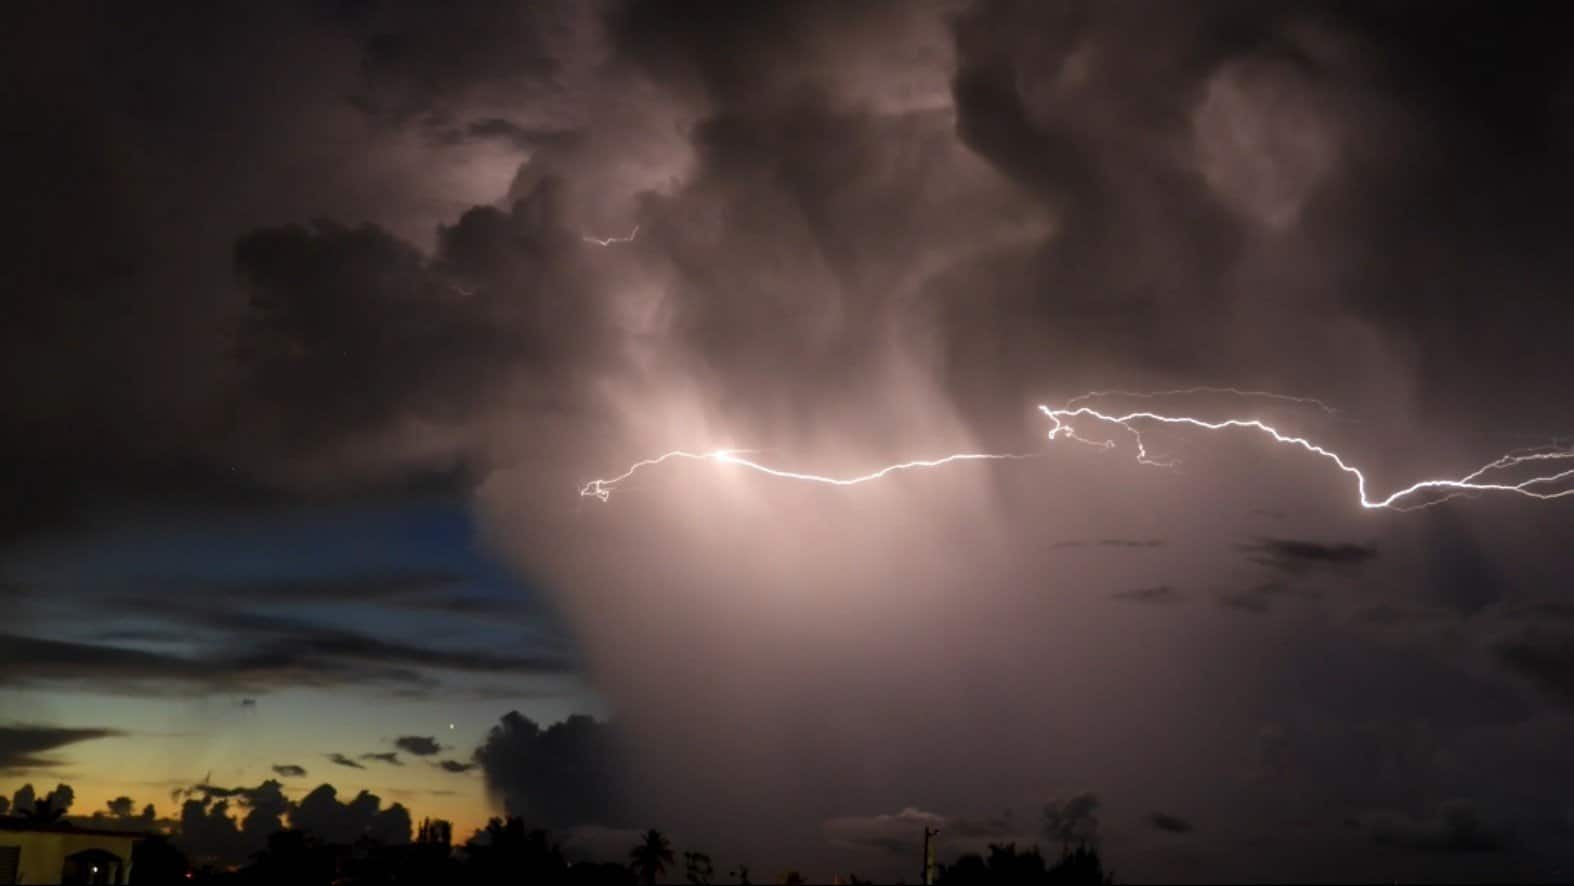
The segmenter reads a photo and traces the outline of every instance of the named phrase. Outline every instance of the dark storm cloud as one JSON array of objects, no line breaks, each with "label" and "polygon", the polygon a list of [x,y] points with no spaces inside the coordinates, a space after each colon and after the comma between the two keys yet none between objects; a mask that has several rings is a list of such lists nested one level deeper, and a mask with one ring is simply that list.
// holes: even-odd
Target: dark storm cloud
[{"label": "dark storm cloud", "polygon": [[[680,503],[621,538],[597,539],[600,524],[559,546],[542,527],[556,516],[558,479],[507,488],[508,471],[578,474],[710,435],[884,434],[886,418],[861,407],[913,389],[868,372],[890,349],[939,379],[944,398],[922,391],[959,434],[1014,446],[1039,389],[1222,380],[1365,399],[1444,448],[1470,445],[1449,430],[1574,425],[1566,393],[1572,64],[1561,46],[1565,12],[1432,4],[380,4],[261,11],[241,26],[213,13],[28,9],[14,34],[6,115],[24,175],[7,191],[19,223],[0,273],[0,450],[14,486],[0,507],[0,536],[63,530],[136,503],[205,508],[262,506],[329,495],[402,495],[417,482],[463,491],[492,471],[500,547],[557,584],[586,634],[605,631],[597,662],[607,693],[660,714],[640,723],[645,747],[685,746],[665,761],[669,790],[692,806],[735,797],[739,810],[818,822],[834,813],[784,783],[820,763],[879,747],[888,785],[929,784],[957,795],[924,808],[970,808],[995,761],[1020,783],[1039,777],[1077,782],[1083,766],[1125,771],[1157,754],[1125,740],[1158,713],[1122,722],[1110,686],[1147,699],[1154,683],[1122,683],[1079,611],[1008,617],[961,534],[870,534],[873,541],[824,574],[802,552],[758,558],[735,577],[730,552],[683,538]],[[1178,733],[1211,728],[1221,747],[1241,729],[1234,712],[1296,702],[1330,720],[1363,722],[1386,700],[1445,734],[1486,720],[1504,731],[1524,719],[1467,661],[1477,623],[1455,619],[1445,648],[1401,648],[1414,625],[1391,626],[1384,654],[1274,634],[1271,655],[1233,633],[1225,641],[1185,645],[1208,622],[1144,640],[1162,673],[1250,674],[1268,689],[1213,681],[1168,722]],[[531,673],[533,656],[472,658],[299,622],[182,616],[216,650],[169,654],[39,637],[0,644],[0,685],[428,685],[421,668]],[[897,605],[793,622],[773,605],[764,559],[792,570],[782,588],[863,602],[905,575],[875,547],[963,562],[962,595],[898,602],[944,616],[908,624],[898,656],[876,653]],[[1286,574],[1393,571],[1388,612],[1423,611],[1402,595],[1426,566],[1372,546],[1269,539],[1248,553]],[[1469,524],[1449,536],[1428,591],[1452,615],[1483,614],[1520,592]],[[1088,489],[1068,489],[1075,513],[1048,499],[1025,506],[1004,483],[981,523],[1006,543],[1155,529],[1078,524]],[[1492,637],[1497,661],[1567,699],[1566,644],[1557,632]],[[1088,694],[1061,697],[1066,723],[1117,724],[1070,737],[1024,716],[1022,692],[1050,689],[1042,674],[1079,674]],[[616,175],[641,164],[651,137],[618,126],[636,114],[684,155],[625,189]],[[1096,572],[1058,577],[1096,588],[1193,587],[1204,575]],[[602,251],[577,239],[617,205],[641,225],[638,244]],[[853,624],[824,671],[786,640],[779,661],[759,647],[779,639],[830,636]],[[906,796],[874,795],[876,776],[822,780],[861,796],[839,808],[900,809]],[[518,172],[518,205],[479,206],[501,195],[471,186],[462,197],[439,189]],[[1065,651],[1031,673],[991,670],[991,652]],[[486,772],[505,800],[542,787],[493,759]],[[1238,566],[1187,561],[1180,543],[1137,559],[1157,570]],[[234,825],[211,805],[194,810],[191,827],[233,842]],[[1429,453],[1363,423],[1376,449],[1421,462]],[[1243,491],[1194,502],[1188,514],[1241,514]],[[783,505],[774,538],[807,538],[810,520]],[[1340,776],[1338,753],[1293,768],[1307,782]],[[1040,727],[1065,747],[1090,748],[1074,762],[1046,764]],[[968,733],[940,737],[935,709],[961,711]],[[714,748],[759,747],[751,767],[712,759]],[[356,169],[385,169],[368,193],[339,187]],[[910,657],[943,661],[920,697]],[[1225,604],[1266,611],[1277,595],[1242,591]],[[666,682],[679,643],[696,679]],[[749,583],[759,621],[726,608]],[[649,567],[593,575],[584,562],[624,561]],[[440,217],[446,224],[433,253],[413,242]],[[749,724],[778,713],[813,736]],[[936,701],[946,679],[971,687],[964,701]],[[608,13],[606,39],[568,26]],[[975,724],[1008,722],[1031,751]],[[932,766],[931,744],[974,758]],[[1528,558],[1561,574],[1557,544]],[[957,503],[939,496],[908,512],[942,513]],[[1315,524],[1281,534],[1364,531]]]},{"label": "dark storm cloud", "polygon": [[1427,564],[1427,579],[1434,598],[1442,605],[1466,615],[1479,612],[1486,607],[1503,599],[1506,591],[1500,569],[1492,561],[1465,521],[1446,507],[1424,513],[1426,541],[1433,553]]},{"label": "dark storm cloud", "polygon": [[75,743],[125,735],[122,731],[105,728],[74,728],[37,725],[0,726],[0,773],[62,766],[62,761],[50,753]]},{"label": "dark storm cloud", "polygon": [[[1052,116],[1034,105],[1037,93],[1075,67],[1079,46],[1103,43],[1122,31],[1122,12],[1074,8],[1058,12],[999,4],[979,4],[958,18],[954,37],[961,60],[956,73],[954,97],[961,113],[960,132],[965,141],[1008,173],[1058,197],[1084,210],[1073,228],[1074,242],[1096,255],[1109,237],[1097,232],[1117,228],[1121,212],[1136,210],[1123,205],[1113,182],[1135,179],[1102,169],[1102,164],[1157,164],[1156,158],[1138,152],[1134,157],[1099,150],[1104,133],[1078,135],[1077,116],[1087,110],[1088,96],[1077,92]],[[505,91],[549,82],[560,67],[550,48],[567,12],[563,7],[528,13],[489,5],[482,9],[440,14],[401,7],[382,7],[334,16],[355,39],[375,104],[395,109],[399,115],[422,114],[489,84]],[[666,13],[660,4],[634,4],[614,16],[613,31],[620,53],[658,73],[691,68],[724,105],[741,104],[761,93],[791,92],[800,72],[788,47],[816,44],[816,38],[837,26],[894,16],[889,10],[830,10],[834,7],[809,7],[794,11],[744,11],[722,6],[711,16]],[[1146,67],[1125,57],[1142,57],[1140,38],[1130,37],[1137,45],[1115,43],[1104,51],[1104,74],[1128,89],[1131,103],[1145,109],[1185,107],[1216,62],[1263,44],[1272,46],[1284,41],[1280,26],[1296,14],[1287,10],[1244,12],[1238,9],[1227,16],[1202,16],[1203,24],[1177,28],[1176,43],[1193,46],[1177,58],[1162,55]],[[1426,108],[1422,120],[1441,136],[1469,133],[1469,138],[1433,137],[1425,169],[1434,171],[1423,190],[1413,174],[1406,183],[1418,195],[1454,194],[1428,198],[1456,211],[1476,207],[1481,181],[1506,187],[1518,181],[1499,164],[1488,165],[1483,137],[1466,123],[1503,114],[1483,96],[1488,90],[1463,93],[1463,107],[1450,109],[1446,103]],[[1379,44],[1394,44],[1392,81],[1380,80],[1378,87],[1391,89],[1416,83],[1435,85],[1449,76],[1439,65],[1452,48],[1443,37],[1400,36],[1383,16],[1346,12],[1324,14],[1333,24]],[[1180,195],[1176,203],[1189,228],[1228,240],[1236,224],[1190,190],[1172,182],[1160,194]],[[303,326],[278,331],[293,347],[302,346],[299,370],[330,365],[326,343],[302,338]],[[388,396],[411,392],[409,383],[357,371],[343,374],[366,384],[369,410]],[[398,249],[374,243],[376,236],[343,228],[319,232],[325,240],[361,237],[362,256],[380,255],[410,271],[412,264],[397,257]],[[58,273],[58,268],[91,269],[102,263],[61,255],[53,240],[45,240],[40,262],[39,282]],[[1535,208],[1552,204],[1551,192],[1516,187],[1513,193],[1525,199],[1510,210],[1501,203],[1487,204],[1498,212],[1525,216],[1514,230],[1524,230]],[[273,254],[259,257],[249,249],[240,273],[254,286],[267,273],[259,264],[304,271],[296,261]],[[1549,86],[1529,76],[1525,64],[1507,64],[1511,82],[1529,95],[1544,94]],[[357,406],[332,393],[339,368],[316,377],[325,386],[325,402],[351,406],[347,420],[354,421]],[[1486,27],[1504,29],[1506,46],[1514,46],[1531,36],[1512,21],[1494,19]],[[396,327],[385,346],[401,356],[423,348]],[[367,336],[356,336],[337,352],[346,363],[365,355]],[[205,479],[189,478],[177,486],[196,490],[221,488],[227,470]],[[1441,175],[1446,161],[1467,161],[1487,175]],[[1408,243],[1405,224],[1386,224],[1371,231],[1397,243]],[[1509,106],[1534,111],[1530,117],[1552,127],[1546,110],[1519,95]],[[259,386],[267,399],[287,389],[310,401],[314,392],[294,389],[278,381]],[[1171,136],[1185,124],[1172,109],[1155,128]],[[71,470],[91,469],[87,460],[66,452],[59,465]],[[1206,24],[1215,17],[1231,21],[1227,36],[1207,34]],[[1431,291],[1425,286],[1376,286],[1369,288],[1390,293]],[[129,202],[140,196],[123,183],[107,191]],[[251,358],[286,376],[283,358]],[[311,422],[280,418],[298,433],[310,436]],[[1502,53],[1511,61],[1519,58],[1507,49],[1487,50],[1471,44],[1469,53]],[[329,417],[322,402],[301,407],[319,418]],[[1296,63],[1318,75],[1319,58],[1301,58]],[[104,470],[105,487],[87,485],[106,495],[116,472]],[[1045,45],[1023,39],[1022,34],[1054,35]],[[1502,312],[1482,311],[1491,323],[1508,324]],[[1454,235],[1489,237],[1490,225]],[[1526,265],[1545,265],[1551,258],[1532,252]],[[1557,327],[1556,323],[1525,324],[1529,331]],[[377,362],[392,375],[400,360]],[[1090,260],[1066,248],[1070,263]],[[1390,169],[1360,169],[1368,179]],[[131,218],[115,230],[135,230]],[[47,506],[51,497],[39,494],[36,503]],[[478,125],[507,118],[480,117]],[[1383,304],[1384,312],[1399,313],[1392,303]],[[83,194],[102,192],[84,183]],[[1138,240],[1138,249],[1161,239]],[[1464,254],[1479,259],[1486,248]],[[1182,277],[1202,277],[1205,267]],[[78,394],[74,390],[60,400],[71,402]],[[1556,304],[1556,299],[1540,299],[1534,304]],[[140,60],[151,65],[157,57],[151,54]],[[1121,250],[1130,250],[1131,242],[1122,238]],[[1414,255],[1414,245],[1396,255]],[[772,149],[786,151],[786,144],[771,144]],[[1567,183],[1568,176],[1561,174],[1554,181]],[[1120,104],[1121,112],[1138,110]],[[450,331],[442,318],[437,327]],[[1493,342],[1513,338],[1505,333]],[[60,477],[59,470],[41,476]],[[511,124],[530,129],[533,123]],[[91,288],[109,288],[96,281]]]},{"label": "dark storm cloud", "polygon": [[334,764],[351,768],[362,769],[366,768],[362,764],[348,757],[341,753],[335,752],[324,755],[328,760]]},{"label": "dark storm cloud", "polygon": [[1270,599],[1259,594],[1245,593],[1229,593],[1220,595],[1218,599],[1219,604],[1223,607],[1255,615],[1260,615],[1269,612],[1271,607]]},{"label": "dark storm cloud", "polygon": [[404,764],[399,760],[397,752],[368,752],[360,755],[360,759],[365,760],[372,760],[396,766],[403,766]]},{"label": "dark storm cloud", "polygon": [[481,764],[473,762],[467,763],[455,760],[442,760],[431,764],[451,774],[460,774],[468,772],[478,768]]},{"label": "dark storm cloud", "polygon": [[561,65],[551,48],[562,39],[573,5],[550,3],[521,5],[502,2],[486,2],[453,9],[437,9],[418,3],[398,3],[342,5],[334,9],[339,23],[357,36],[368,90],[355,100],[362,108],[398,120],[447,114],[455,102],[478,93],[519,93],[536,97],[550,91]]},{"label": "dark storm cloud", "polygon": [[1184,834],[1192,832],[1194,828],[1193,824],[1185,819],[1176,816],[1155,812],[1148,816],[1148,823],[1156,829],[1170,833]]},{"label": "dark storm cloud", "polygon": [[272,771],[276,774],[282,777],[307,777],[307,771],[304,767],[293,764],[273,764]]},{"label": "dark storm cloud", "polygon": [[373,665],[435,667],[480,672],[509,673],[563,673],[572,669],[573,663],[555,652],[513,655],[474,649],[466,651],[436,649],[383,639],[349,630],[297,619],[231,611],[209,610],[182,614],[195,624],[252,638],[256,646],[254,653],[236,656],[233,660],[242,666],[275,667],[320,661],[331,662],[342,660],[363,662]]},{"label": "dark storm cloud", "polygon": [[[285,450],[299,453],[302,462],[285,473],[292,484],[334,488],[363,481],[375,485],[418,471],[465,472],[476,451],[466,427],[498,404],[504,392],[524,397],[516,382],[527,374],[548,409],[573,394],[575,373],[603,358],[601,305],[585,291],[598,274],[586,261],[580,233],[566,225],[562,182],[546,176],[507,209],[475,207],[439,230],[436,254],[428,259],[413,246],[372,225],[350,227],[333,222],[254,231],[235,244],[236,271],[249,301],[236,348],[242,382],[249,396],[247,444],[264,455]],[[379,458],[365,457],[369,446]]]},{"label": "dark storm cloud", "polygon": [[12,635],[0,638],[0,679],[14,686],[40,680],[88,680],[98,678],[129,681],[195,681],[205,678],[205,672],[200,663],[172,656],[118,647],[103,646]]},{"label": "dark storm cloud", "polygon": [[239,863],[264,847],[268,835],[283,826],[283,818],[290,813],[293,804],[284,794],[278,781],[269,779],[254,787],[225,788],[204,783],[174,792],[176,798],[184,797],[179,818],[178,842],[197,861]]},{"label": "dark storm cloud", "polygon": [[1098,547],[1136,550],[1158,548],[1164,546],[1165,542],[1160,539],[1139,539],[1105,538],[1094,541],[1078,539],[1061,540],[1053,543],[1050,547],[1055,548],[1078,548],[1092,545]]},{"label": "dark storm cloud", "polygon": [[[1316,712],[1324,742],[1332,731],[1353,737],[1353,742],[1401,740],[1409,742],[1417,732],[1450,733],[1471,728],[1529,726],[1540,707],[1499,670],[1482,667],[1479,661],[1433,650],[1427,652],[1351,632],[1314,629],[1304,625],[1296,629],[1304,640],[1281,657],[1263,685],[1291,711]],[[1322,774],[1328,780],[1350,778],[1372,766],[1371,752],[1345,745],[1348,760],[1341,771]],[[1334,766],[1333,755],[1307,762],[1314,769]]]},{"label": "dark storm cloud", "polygon": [[1154,586],[1130,589],[1115,592],[1111,594],[1112,598],[1129,602],[1149,604],[1166,604],[1178,602],[1184,598],[1172,585],[1156,585]]},{"label": "dark storm cloud", "polygon": [[283,602],[350,602],[370,600],[389,605],[404,605],[420,609],[436,597],[461,587],[470,577],[459,572],[432,570],[393,570],[322,578],[281,579],[248,581],[229,581],[178,579],[140,580],[130,584],[138,597],[192,596],[200,594],[204,602],[210,605],[219,602],[254,603],[260,600]]},{"label": "dark storm cloud", "polygon": [[[285,796],[278,781],[269,780],[254,788],[196,785],[178,793],[189,797],[183,805],[177,840],[188,853],[202,859],[233,863],[244,861],[263,847],[269,834],[284,826],[287,817],[289,826],[310,831],[326,841],[348,844],[364,836],[392,845],[410,842],[411,820],[408,810],[399,803],[383,808],[379,797],[363,790],[348,802],[339,802],[336,788],[326,783],[314,789],[297,803]],[[231,800],[238,804],[238,810],[230,808]],[[238,823],[233,813],[241,812]]]},{"label": "dark storm cloud", "polygon": [[[1547,160],[1569,144],[1568,61],[1547,55],[1547,28],[1567,26],[1565,10],[1546,18],[1526,10],[1491,11],[1469,4],[1447,7],[1423,6],[1439,27],[1422,34],[1398,25],[1412,10],[1339,8],[1340,23],[1373,43],[1386,60],[1383,86],[1413,97],[1412,112],[1427,138],[1405,159],[1408,169],[1368,169],[1351,187],[1366,190],[1365,213],[1355,234],[1366,240],[1360,255],[1377,259],[1350,282],[1362,306],[1381,321],[1416,337],[1429,407],[1458,415],[1466,407],[1480,417],[1536,414],[1565,425],[1569,410],[1545,399],[1547,382],[1566,362],[1548,325],[1568,322],[1568,300],[1547,297],[1571,271],[1567,252],[1550,248],[1548,222],[1574,191],[1574,175]],[[1427,217],[1470,218],[1471,224],[1443,235],[1421,221]],[[1500,72],[1491,85],[1468,83],[1462,72],[1480,64]],[[1512,293],[1514,309],[1504,312],[1492,308],[1492,293]],[[1505,371],[1482,373],[1464,364],[1479,362]],[[1504,384],[1507,377],[1524,382],[1525,388]],[[1425,293],[1413,287],[1430,280]],[[1411,207],[1400,213],[1398,199]]]},{"label": "dark storm cloud", "polygon": [[433,737],[413,736],[401,736],[396,738],[394,744],[400,749],[417,756],[429,756],[437,754],[443,750],[443,746],[438,743]]},{"label": "dark storm cloud", "polygon": [[813,53],[819,49],[816,32],[837,22],[851,29],[867,28],[873,22],[897,20],[891,9],[867,5],[853,7],[821,2],[808,2],[795,9],[765,7],[752,9],[714,0],[692,5],[670,0],[644,0],[617,8],[609,18],[609,30],[619,52],[665,82],[682,89],[702,91],[726,109],[761,101],[766,109],[779,110],[773,103],[795,88],[811,92],[814,87]]},{"label": "dark storm cloud", "polygon": [[411,841],[411,815],[402,804],[395,803],[384,809],[378,796],[363,790],[349,801],[339,802],[336,788],[325,784],[314,789],[289,810],[290,826],[312,832],[326,842],[348,845],[365,836],[386,845],[399,845]]},{"label": "dark storm cloud", "polygon": [[1530,626],[1498,641],[1491,649],[1498,661],[1511,671],[1525,678],[1553,698],[1566,705],[1574,705],[1574,629]]},{"label": "dark storm cloud", "polygon": [[1300,574],[1322,568],[1353,567],[1363,565],[1378,555],[1375,547],[1350,543],[1326,543],[1308,540],[1264,538],[1248,544],[1239,545],[1238,549],[1246,553],[1248,560],[1292,574]]},{"label": "dark storm cloud", "polygon": [[1383,846],[1443,853],[1501,852],[1505,849],[1506,831],[1485,822],[1471,803],[1455,801],[1444,805],[1437,815],[1418,819],[1394,813],[1374,813],[1367,816],[1365,822],[1375,843]]},{"label": "dark storm cloud", "polygon": [[[432,272],[418,249],[371,225],[351,228],[324,221],[309,229],[295,226],[251,232],[235,245],[236,272],[248,291],[250,311],[240,353],[267,423],[258,427],[319,449],[332,446],[340,435],[375,432],[407,418],[435,420],[461,412],[471,399],[489,394],[495,364],[509,357],[504,338],[449,281]],[[455,341],[468,343],[463,350],[453,348]]]},{"label": "dark storm cloud", "polygon": [[1276,601],[1291,599],[1312,600],[1318,599],[1321,595],[1319,591],[1297,587],[1283,582],[1274,581],[1260,583],[1240,591],[1220,593],[1217,598],[1219,605],[1228,608],[1253,614],[1263,614],[1271,611]]},{"label": "dark storm cloud", "polygon": [[612,726],[585,715],[575,715],[544,729],[517,712],[510,712],[492,727],[482,745],[475,752],[475,762],[481,766],[488,792],[499,799],[507,812],[550,827],[564,827],[587,824],[616,825],[624,815],[624,765]]},{"label": "dark storm cloud", "polygon": [[463,133],[465,137],[480,139],[502,139],[526,150],[542,146],[569,146],[580,137],[576,130],[527,128],[504,118],[495,118],[473,121],[464,128]]}]

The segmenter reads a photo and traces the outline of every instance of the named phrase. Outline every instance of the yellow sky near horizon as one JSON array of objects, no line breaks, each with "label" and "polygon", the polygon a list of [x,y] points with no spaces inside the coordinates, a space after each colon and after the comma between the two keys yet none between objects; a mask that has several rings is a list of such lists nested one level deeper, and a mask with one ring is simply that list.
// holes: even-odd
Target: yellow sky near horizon
[{"label": "yellow sky near horizon", "polygon": [[[131,797],[137,811],[152,802],[160,818],[178,818],[182,800],[171,793],[203,782],[224,787],[254,787],[269,779],[279,780],[287,797],[297,801],[323,783],[332,784],[343,803],[365,789],[381,798],[383,807],[402,803],[416,824],[424,817],[450,820],[456,840],[462,841],[499,811],[487,796],[480,772],[450,773],[434,765],[439,760],[467,761],[503,712],[514,708],[544,725],[585,709],[585,696],[575,693],[510,700],[469,700],[391,699],[370,694],[346,698],[342,691],[300,689],[272,693],[245,705],[240,698],[154,698],[78,693],[67,695],[12,691],[0,692],[0,705],[11,722],[45,723],[64,728],[114,728],[125,734],[74,743],[40,755],[60,765],[0,774],[0,792],[8,797],[27,783],[41,796],[59,784],[69,784],[75,793],[70,815],[88,816],[119,796]],[[393,740],[402,735],[433,737],[444,750],[424,758],[397,749]],[[363,754],[397,752],[401,765],[360,758]],[[301,766],[305,777],[279,776],[274,765]],[[360,764],[358,768],[332,763],[330,754],[341,754]]]}]

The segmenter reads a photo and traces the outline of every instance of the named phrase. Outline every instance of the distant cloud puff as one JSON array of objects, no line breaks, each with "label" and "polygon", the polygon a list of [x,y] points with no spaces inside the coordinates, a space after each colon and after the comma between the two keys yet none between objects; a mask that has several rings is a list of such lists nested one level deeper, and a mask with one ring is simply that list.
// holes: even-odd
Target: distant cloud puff
[{"label": "distant cloud puff", "polygon": [[1192,823],[1179,817],[1157,812],[1149,814],[1148,822],[1156,829],[1172,833],[1191,833],[1194,829]]},{"label": "distant cloud puff", "polygon": [[394,741],[396,747],[413,755],[422,756],[429,756],[437,754],[444,749],[433,737],[411,736],[401,736]]}]

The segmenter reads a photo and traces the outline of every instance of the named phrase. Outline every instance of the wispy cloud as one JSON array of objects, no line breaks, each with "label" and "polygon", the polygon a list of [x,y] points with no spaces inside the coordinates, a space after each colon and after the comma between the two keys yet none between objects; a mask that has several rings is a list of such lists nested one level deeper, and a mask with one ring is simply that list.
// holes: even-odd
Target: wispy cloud
[{"label": "wispy cloud", "polygon": [[50,768],[63,764],[61,760],[49,754],[53,751],[80,742],[126,735],[122,731],[106,728],[75,728],[39,725],[0,726],[0,773]]}]

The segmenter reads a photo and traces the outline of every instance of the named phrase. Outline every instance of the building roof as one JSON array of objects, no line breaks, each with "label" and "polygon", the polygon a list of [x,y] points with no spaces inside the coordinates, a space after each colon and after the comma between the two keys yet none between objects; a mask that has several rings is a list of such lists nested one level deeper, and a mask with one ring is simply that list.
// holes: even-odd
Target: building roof
[{"label": "building roof", "polygon": [[149,836],[149,832],[134,830],[121,830],[81,827],[67,821],[41,822],[33,821],[21,816],[0,816],[0,832],[33,832],[58,833],[139,839]]}]

